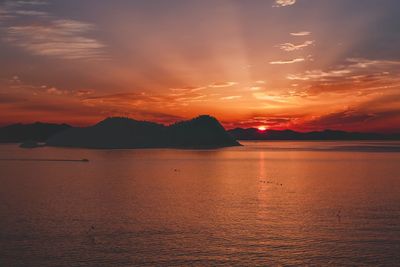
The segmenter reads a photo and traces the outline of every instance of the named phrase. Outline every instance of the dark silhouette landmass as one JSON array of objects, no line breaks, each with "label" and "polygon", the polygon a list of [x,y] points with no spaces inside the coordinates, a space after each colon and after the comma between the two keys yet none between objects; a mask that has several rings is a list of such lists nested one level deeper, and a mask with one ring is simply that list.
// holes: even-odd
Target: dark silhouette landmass
[{"label": "dark silhouette landmass", "polygon": [[298,132],[291,130],[273,130],[261,131],[257,129],[253,128],[249,128],[245,129],[241,128],[237,128],[229,131],[229,132],[235,139],[240,140],[400,140],[400,134],[393,134],[371,133],[348,132],[344,131],[330,130],[307,132]]},{"label": "dark silhouette landmass", "polygon": [[17,143],[26,142],[32,144],[38,142],[44,142],[50,137],[54,135],[72,127],[66,124],[56,124],[36,122],[32,124],[14,124],[0,128],[0,143]]},{"label": "dark silhouette landmass", "polygon": [[236,128],[227,132],[217,120],[211,116],[203,115],[191,120],[180,122],[167,126],[151,122],[139,121],[127,118],[108,118],[91,127],[80,128],[72,127],[66,124],[37,123],[31,124],[15,124],[0,128],[0,143],[22,143],[21,148],[32,148],[44,146],[44,142],[48,146],[94,148],[163,148],[210,148],[234,146],[240,145],[236,140],[319,140],[400,140],[400,134],[365,133],[338,131],[331,130],[308,132],[298,132],[290,130],[271,130],[263,131],[253,128]]},{"label": "dark silhouette landmass", "polygon": [[213,148],[235,146],[240,145],[231,135],[227,133],[221,124],[214,118],[210,116],[204,115],[188,121],[179,122],[169,126],[156,123],[116,117],[106,119],[93,126],[82,128],[71,128],[57,134],[49,138],[46,143],[48,146],[63,147],[72,147],[102,149],[146,148]]}]

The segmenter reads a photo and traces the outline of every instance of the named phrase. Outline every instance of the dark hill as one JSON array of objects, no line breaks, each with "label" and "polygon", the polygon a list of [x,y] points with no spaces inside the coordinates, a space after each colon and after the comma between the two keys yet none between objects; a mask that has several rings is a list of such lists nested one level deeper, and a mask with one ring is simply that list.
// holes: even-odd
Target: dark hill
[{"label": "dark hill", "polygon": [[0,143],[19,143],[27,141],[41,142],[45,142],[49,137],[70,128],[70,126],[65,124],[57,124],[43,123],[37,122],[32,124],[15,124],[3,127],[0,128]]},{"label": "dark hill", "polygon": [[167,128],[168,143],[173,144],[174,147],[208,147],[231,146],[238,145],[238,142],[231,137],[226,131],[223,127],[214,117],[204,115],[188,121],[179,122],[168,127]]},{"label": "dark hill", "polygon": [[400,134],[390,134],[368,133],[349,132],[341,131],[327,130],[323,131],[305,132],[306,133],[289,130],[268,130],[263,132],[253,128],[244,129],[242,128],[238,128],[228,131],[232,136],[238,140],[400,140]]},{"label": "dark hill", "polygon": [[192,120],[177,123],[170,126],[166,126],[152,122],[138,121],[126,118],[108,118],[93,126],[84,128],[73,128],[55,135],[47,141],[47,145],[51,146],[66,147],[74,147],[104,149],[143,148],[167,148],[171,147],[182,148],[205,148],[235,146],[240,144],[232,138],[215,118],[208,116],[201,116]]}]

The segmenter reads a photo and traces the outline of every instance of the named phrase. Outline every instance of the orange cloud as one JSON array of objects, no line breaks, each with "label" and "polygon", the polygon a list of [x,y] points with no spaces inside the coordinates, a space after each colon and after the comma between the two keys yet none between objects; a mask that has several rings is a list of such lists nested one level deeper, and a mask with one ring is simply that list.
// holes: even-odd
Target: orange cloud
[{"label": "orange cloud", "polygon": [[296,58],[291,60],[287,60],[271,61],[270,64],[273,65],[281,65],[292,64],[302,62],[306,61],[305,60],[305,58]]}]

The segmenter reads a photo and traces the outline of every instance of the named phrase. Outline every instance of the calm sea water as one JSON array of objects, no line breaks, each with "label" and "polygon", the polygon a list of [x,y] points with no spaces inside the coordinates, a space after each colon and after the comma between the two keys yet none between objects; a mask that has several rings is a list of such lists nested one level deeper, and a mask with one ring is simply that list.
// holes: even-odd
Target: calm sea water
[{"label": "calm sea water", "polygon": [[[43,148],[31,150],[20,149],[15,145],[0,145],[0,266],[179,266],[183,265],[218,266],[314,265],[319,266],[400,266],[400,142],[245,142],[243,147],[199,151],[163,149],[143,150],[94,150]],[[78,159],[87,158],[91,162],[9,161],[4,159]]]}]

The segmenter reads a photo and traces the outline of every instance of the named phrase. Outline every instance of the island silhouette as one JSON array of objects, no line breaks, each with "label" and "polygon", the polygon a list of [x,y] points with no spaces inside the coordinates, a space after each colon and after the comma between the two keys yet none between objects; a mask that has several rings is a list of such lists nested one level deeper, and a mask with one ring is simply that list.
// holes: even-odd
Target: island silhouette
[{"label": "island silhouette", "polygon": [[349,132],[337,130],[329,130],[306,132],[301,132],[290,130],[271,130],[261,131],[255,128],[237,128],[228,131],[236,140],[299,140],[297,141],[305,140],[309,141],[313,140],[318,141],[332,141],[336,141],[344,140],[342,141],[353,140],[400,140],[400,134],[396,133],[391,134],[375,133]]},{"label": "island silhouette", "polygon": [[234,146],[240,145],[223,127],[215,118],[207,115],[203,115],[191,120],[179,122],[168,126],[151,122],[134,120],[129,118],[115,117],[108,118],[92,126],[83,128],[70,128],[54,135],[46,141],[46,146],[63,147],[72,147],[102,149],[146,148],[216,148]]},{"label": "island silhouette", "polygon": [[58,133],[66,130],[72,127],[66,124],[56,124],[48,123],[36,122],[32,124],[23,124],[19,123],[10,125],[4,127],[0,127],[0,143],[10,143],[33,142],[45,142],[52,136]]},{"label": "island silhouette", "polygon": [[73,147],[103,149],[144,148],[214,148],[234,146],[240,145],[237,140],[327,140],[400,140],[400,134],[365,133],[330,130],[307,132],[299,132],[291,130],[269,130],[261,131],[255,128],[238,128],[226,131],[217,119],[208,115],[202,115],[193,119],[179,122],[168,126],[153,122],[141,121],[123,117],[110,117],[92,126],[86,127],[73,127],[67,124],[55,124],[38,122],[31,124],[14,124],[0,128],[0,143],[21,143],[22,148],[32,148],[44,146],[65,147]]}]

